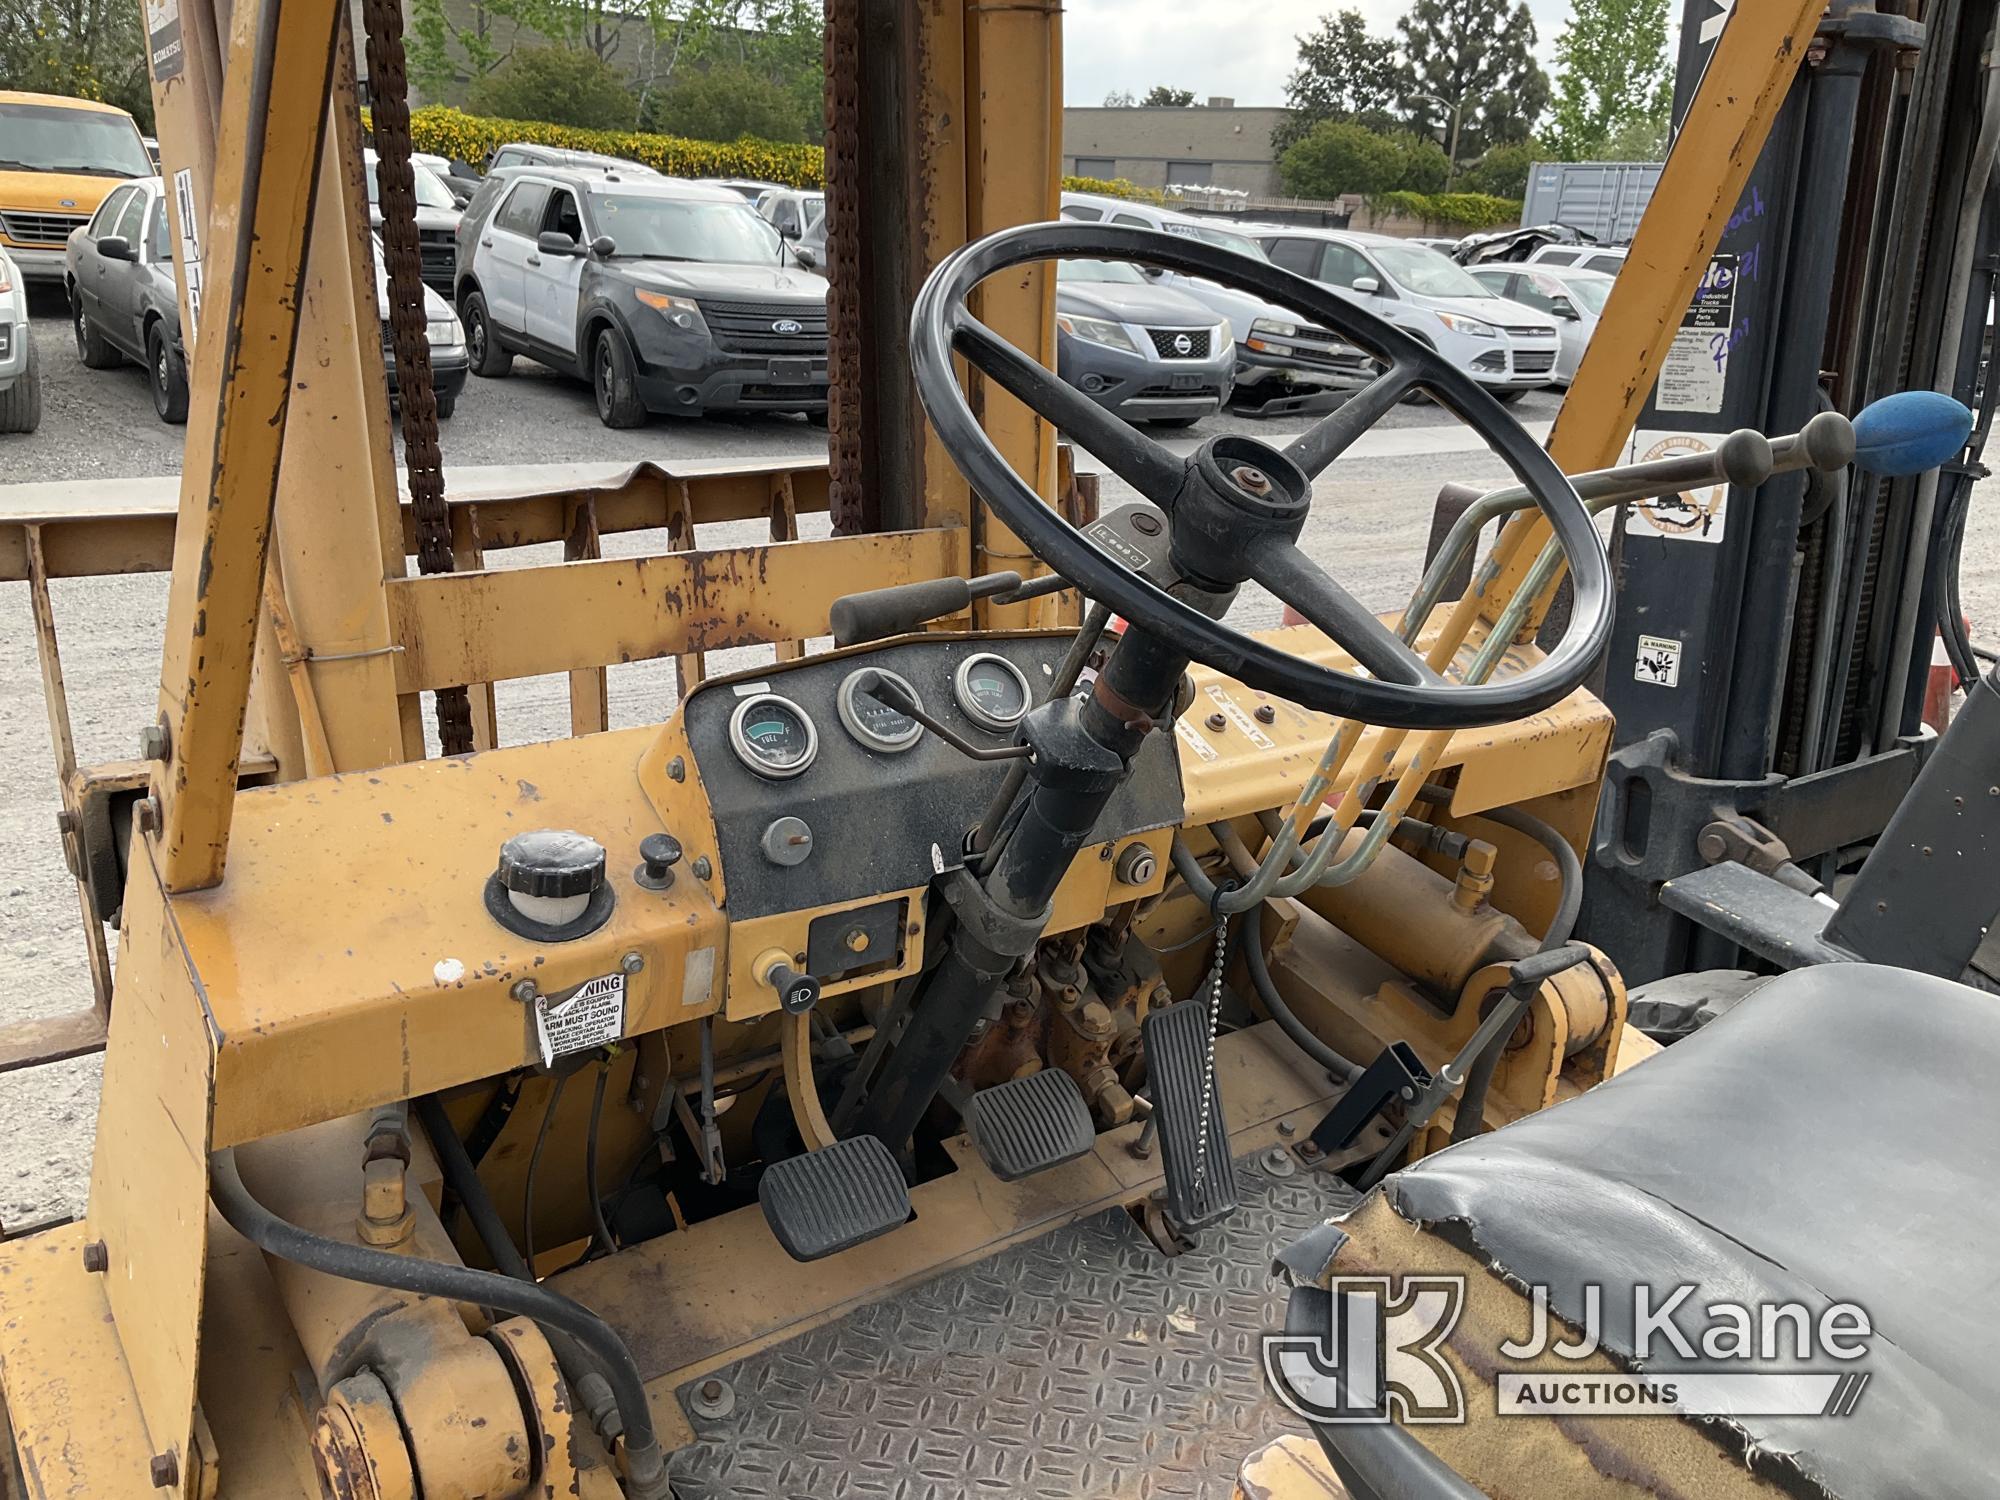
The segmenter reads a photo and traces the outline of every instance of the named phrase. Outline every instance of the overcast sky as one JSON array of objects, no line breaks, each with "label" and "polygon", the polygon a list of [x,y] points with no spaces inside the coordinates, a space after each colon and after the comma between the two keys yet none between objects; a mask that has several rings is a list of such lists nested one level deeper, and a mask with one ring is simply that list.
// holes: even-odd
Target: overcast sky
[{"label": "overcast sky", "polygon": [[[1296,35],[1313,30],[1319,16],[1343,8],[1359,8],[1376,32],[1391,33],[1405,6],[1393,0],[1151,0],[1066,0],[1064,11],[1065,103],[1097,106],[1113,90],[1128,90],[1141,97],[1154,83],[1191,89],[1199,99],[1226,95],[1245,105],[1282,105],[1285,82],[1296,63]],[[1548,66],[1551,46],[1570,10],[1570,0],[1527,0],[1537,24],[1539,54]]]}]

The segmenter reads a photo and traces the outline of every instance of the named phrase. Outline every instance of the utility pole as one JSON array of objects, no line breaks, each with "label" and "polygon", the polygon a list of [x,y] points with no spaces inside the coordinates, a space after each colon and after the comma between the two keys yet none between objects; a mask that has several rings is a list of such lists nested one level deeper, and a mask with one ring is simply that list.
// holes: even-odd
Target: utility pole
[{"label": "utility pole", "polygon": [[1432,94],[1415,94],[1412,98],[1436,104],[1449,112],[1448,142],[1447,146],[1448,166],[1445,190],[1449,192],[1456,176],[1457,158],[1463,114],[1467,105],[1486,96],[1467,94],[1454,103]]}]

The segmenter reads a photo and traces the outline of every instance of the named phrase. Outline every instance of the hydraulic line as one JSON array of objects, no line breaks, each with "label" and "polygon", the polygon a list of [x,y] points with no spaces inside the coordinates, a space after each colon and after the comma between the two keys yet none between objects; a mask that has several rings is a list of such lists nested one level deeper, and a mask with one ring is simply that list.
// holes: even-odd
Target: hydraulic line
[{"label": "hydraulic line", "polygon": [[668,1489],[665,1459],[654,1430],[642,1377],[629,1350],[610,1325],[582,1305],[539,1285],[496,1273],[432,1261],[322,1237],[278,1217],[253,1197],[241,1179],[232,1150],[223,1148],[210,1154],[210,1195],[226,1222],[269,1255],[342,1279],[501,1310],[570,1335],[599,1361],[612,1387],[625,1427],[623,1441],[630,1478],[628,1493],[644,1500],[666,1500]]},{"label": "hydraulic line", "polygon": [[534,1234],[535,1188],[540,1160],[569,1075],[563,1073],[555,1078],[525,1173],[523,1188],[523,1243],[531,1276],[536,1255]]},{"label": "hydraulic line", "polygon": [[603,1213],[599,1173],[599,1149],[602,1117],[611,1064],[607,1057],[599,1063],[598,1075],[594,1087],[586,1141],[586,1188],[590,1203],[594,1231],[599,1251],[606,1255],[615,1253],[617,1247]]}]

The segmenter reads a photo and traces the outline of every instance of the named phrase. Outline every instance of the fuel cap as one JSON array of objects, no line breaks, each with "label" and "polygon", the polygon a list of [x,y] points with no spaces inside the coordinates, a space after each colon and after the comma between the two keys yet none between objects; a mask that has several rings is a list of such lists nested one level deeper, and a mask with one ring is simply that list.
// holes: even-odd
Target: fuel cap
[{"label": "fuel cap", "polygon": [[[520,920],[505,923],[527,935],[545,938],[583,935],[568,930],[585,923],[598,905],[608,914],[610,904],[597,898],[609,895],[605,883],[606,851],[594,838],[570,830],[537,830],[516,835],[503,843],[489,891],[503,894],[506,913]],[[601,924],[602,915],[581,930],[588,931]],[[489,908],[499,906],[489,898]]]}]

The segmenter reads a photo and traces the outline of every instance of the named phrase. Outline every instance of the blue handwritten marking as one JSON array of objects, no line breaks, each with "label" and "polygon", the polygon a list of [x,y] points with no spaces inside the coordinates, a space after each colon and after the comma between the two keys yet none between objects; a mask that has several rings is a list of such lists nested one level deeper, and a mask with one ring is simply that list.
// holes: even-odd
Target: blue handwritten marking
[{"label": "blue handwritten marking", "polygon": [[1731,329],[1712,335],[1709,343],[1710,353],[1718,371],[1725,371],[1727,358],[1736,343],[1748,336],[1750,329],[1750,319],[1746,316]]},{"label": "blue handwritten marking", "polygon": [[1725,233],[1735,230],[1750,220],[1763,217],[1766,209],[1759,188],[1752,184],[1749,202],[1742,204],[1739,209],[1726,223]]}]

